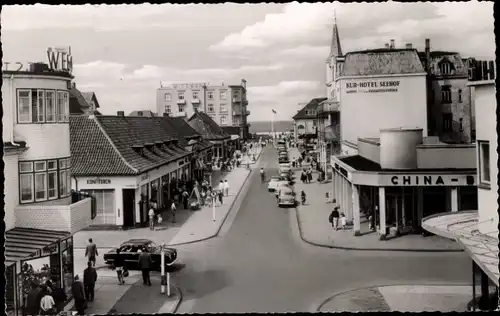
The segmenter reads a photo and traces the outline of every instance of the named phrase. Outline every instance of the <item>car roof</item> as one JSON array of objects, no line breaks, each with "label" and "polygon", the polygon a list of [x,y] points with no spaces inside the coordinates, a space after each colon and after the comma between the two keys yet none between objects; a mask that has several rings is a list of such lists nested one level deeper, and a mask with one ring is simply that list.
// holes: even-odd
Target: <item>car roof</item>
[{"label": "car roof", "polygon": [[282,194],[280,193],[291,192],[293,193],[293,192],[292,188],[288,187],[283,187],[280,191],[279,193]]},{"label": "car roof", "polygon": [[145,245],[151,243],[152,243],[152,241],[148,239],[131,239],[123,243],[121,244],[123,245]]}]

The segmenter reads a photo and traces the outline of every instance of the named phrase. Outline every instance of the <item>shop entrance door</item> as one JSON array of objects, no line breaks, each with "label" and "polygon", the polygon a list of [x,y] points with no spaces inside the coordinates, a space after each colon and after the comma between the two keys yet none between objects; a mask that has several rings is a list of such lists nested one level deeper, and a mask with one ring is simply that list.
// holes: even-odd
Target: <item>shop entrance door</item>
[{"label": "shop entrance door", "polygon": [[134,221],[135,197],[135,189],[123,189],[122,196],[123,194],[123,219],[124,227],[133,227],[134,225]]}]

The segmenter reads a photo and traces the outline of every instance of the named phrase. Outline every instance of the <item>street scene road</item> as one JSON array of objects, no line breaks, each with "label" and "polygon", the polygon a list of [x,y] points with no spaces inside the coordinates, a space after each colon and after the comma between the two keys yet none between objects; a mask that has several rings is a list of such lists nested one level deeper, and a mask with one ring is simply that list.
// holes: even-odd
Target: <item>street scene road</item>
[{"label": "street scene road", "polygon": [[[227,232],[211,240],[177,247],[185,268],[173,277],[183,294],[183,299],[177,313],[199,313],[222,312],[231,313],[254,312],[301,312],[316,311],[323,301],[336,293],[373,286],[405,284],[434,285],[467,285],[470,281],[467,273],[470,269],[470,261],[465,253],[434,253],[353,251],[319,248],[304,243],[299,236],[294,208],[278,208],[275,196],[268,192],[266,184],[261,182],[258,172],[254,171],[250,177],[247,192],[243,192],[241,207],[230,212],[238,212],[232,221],[230,217],[221,231]],[[276,149],[268,146],[264,150],[256,168],[264,167],[267,178],[278,173]],[[373,299],[367,296],[366,300]]]}]

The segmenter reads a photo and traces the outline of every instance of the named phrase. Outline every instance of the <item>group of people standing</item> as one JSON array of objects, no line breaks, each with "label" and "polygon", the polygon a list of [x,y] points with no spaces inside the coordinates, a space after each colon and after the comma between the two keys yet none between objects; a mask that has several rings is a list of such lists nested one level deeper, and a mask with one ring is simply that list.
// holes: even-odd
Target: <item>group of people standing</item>
[{"label": "group of people standing", "polygon": [[201,207],[206,205],[211,206],[217,205],[217,201],[221,206],[223,203],[223,197],[228,196],[229,190],[229,184],[227,180],[221,180],[217,188],[213,188],[206,180],[202,182],[201,197]]},{"label": "group of people standing", "polygon": [[301,181],[304,183],[310,183],[312,180],[312,169],[311,167],[308,169],[303,169],[301,173]]},{"label": "group of people standing", "polygon": [[65,291],[60,286],[60,284],[56,284],[49,279],[45,279],[40,282],[34,281],[31,282],[31,288],[27,295],[26,301],[25,312],[26,315],[55,315],[63,310],[67,297]]}]

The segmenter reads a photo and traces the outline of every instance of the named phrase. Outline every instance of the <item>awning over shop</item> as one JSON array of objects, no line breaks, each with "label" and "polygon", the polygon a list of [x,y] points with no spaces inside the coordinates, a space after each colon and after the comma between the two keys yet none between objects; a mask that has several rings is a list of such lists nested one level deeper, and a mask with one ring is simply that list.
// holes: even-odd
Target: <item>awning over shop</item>
[{"label": "awning over shop", "polygon": [[19,261],[30,257],[41,251],[48,246],[64,238],[71,236],[71,233],[67,232],[56,231],[16,227],[16,228],[10,230],[5,233],[5,266],[7,267],[12,265]]},{"label": "awning over shop", "polygon": [[469,255],[497,286],[499,285],[499,268],[498,247],[499,239],[487,235],[481,234],[478,229],[479,219],[477,211],[461,211],[463,212],[443,213],[437,214],[427,217],[422,220],[422,228],[437,235],[455,240],[460,244]]},{"label": "awning over shop", "polygon": [[240,139],[240,136],[238,135],[231,135],[231,140],[235,140]]}]

